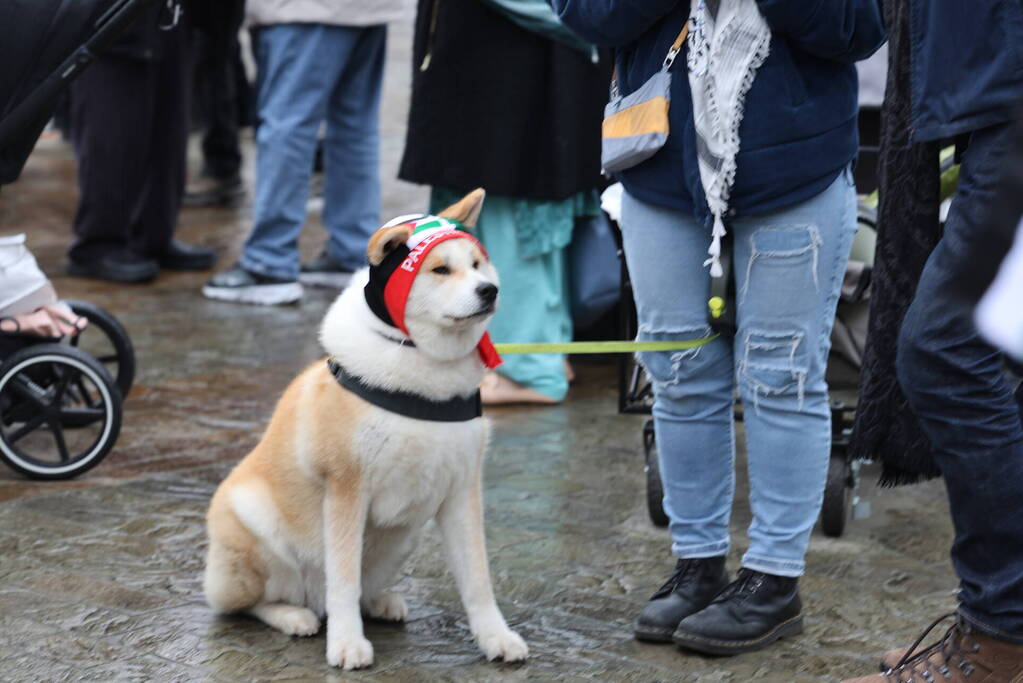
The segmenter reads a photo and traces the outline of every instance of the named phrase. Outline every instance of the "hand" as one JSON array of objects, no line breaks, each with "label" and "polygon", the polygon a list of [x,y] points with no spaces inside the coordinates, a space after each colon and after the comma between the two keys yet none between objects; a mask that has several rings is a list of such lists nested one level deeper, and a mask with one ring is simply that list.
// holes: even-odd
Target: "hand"
[{"label": "hand", "polygon": [[86,327],[88,322],[86,318],[77,316],[65,309],[50,305],[42,307],[31,313],[24,314],[0,320],[0,331],[8,333],[17,333],[45,337],[54,337],[75,336]]}]

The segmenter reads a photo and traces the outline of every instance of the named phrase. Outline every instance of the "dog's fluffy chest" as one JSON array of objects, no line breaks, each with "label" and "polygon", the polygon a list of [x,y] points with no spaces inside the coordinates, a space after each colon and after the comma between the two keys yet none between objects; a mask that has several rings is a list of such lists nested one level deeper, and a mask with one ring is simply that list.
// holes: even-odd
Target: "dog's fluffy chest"
[{"label": "dog's fluffy chest", "polygon": [[415,526],[424,524],[434,516],[444,500],[454,488],[468,486],[477,475],[487,440],[488,424],[483,418],[462,422],[434,422],[408,419],[375,408],[355,435],[355,451],[362,467],[365,490],[369,496],[368,522],[379,527]]}]

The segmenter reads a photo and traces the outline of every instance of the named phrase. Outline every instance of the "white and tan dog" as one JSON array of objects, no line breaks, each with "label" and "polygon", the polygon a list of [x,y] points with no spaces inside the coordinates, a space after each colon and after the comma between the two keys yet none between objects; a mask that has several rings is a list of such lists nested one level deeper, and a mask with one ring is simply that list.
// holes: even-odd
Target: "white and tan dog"
[{"label": "white and tan dog", "polygon": [[[473,635],[487,659],[524,660],[528,646],[506,623],[493,596],[484,540],[481,475],[490,426],[482,417],[455,422],[417,420],[382,409],[342,387],[324,362],[316,362],[291,383],[283,395],[259,444],[240,462],[214,494],[208,514],[209,546],[204,584],[207,601],[218,612],[245,612],[288,635],[314,635],[327,616],[327,661],[348,670],[372,664],[373,646],[364,636],[362,615],[401,622],[408,612],[401,596],[388,592],[427,521],[437,520]],[[429,250],[408,295],[404,324],[415,345],[397,343],[406,336],[373,314],[362,291],[368,277],[363,270],[327,312],[320,334],[321,343],[339,364],[369,385],[441,401],[475,394],[485,368],[476,347],[494,310],[497,276],[483,251],[470,239],[450,239]],[[374,267],[410,238],[408,224],[382,228],[369,240],[368,257]],[[484,196],[478,189],[439,215],[474,227]]]}]

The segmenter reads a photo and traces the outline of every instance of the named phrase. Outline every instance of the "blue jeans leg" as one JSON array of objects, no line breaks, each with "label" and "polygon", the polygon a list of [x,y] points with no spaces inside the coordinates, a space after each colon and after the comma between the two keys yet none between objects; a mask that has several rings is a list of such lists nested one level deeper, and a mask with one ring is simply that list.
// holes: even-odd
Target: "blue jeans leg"
[{"label": "blue jeans leg", "polygon": [[280,279],[296,279],[299,269],[298,238],[306,219],[306,205],[319,127],[326,120],[328,104],[362,35],[371,29],[313,24],[280,24],[261,28],[256,35],[258,69],[257,100],[258,131],[253,229],[245,245],[240,264],[248,270]]},{"label": "blue jeans leg", "polygon": [[951,205],[944,235],[925,266],[914,300],[901,327],[897,363],[898,378],[913,410],[936,450],[937,463],[945,480],[955,532],[951,555],[960,583],[960,609],[964,616],[991,635],[1023,642],[1023,498],[1020,494],[1023,480],[1023,428],[1019,407],[1004,373],[1003,356],[977,335],[970,307],[956,296],[951,276],[965,244],[975,239],[996,188],[1007,143],[1007,124],[973,132],[962,163],[959,187]]},{"label": "blue jeans leg", "polygon": [[856,228],[856,198],[850,170],[843,171],[826,191],[809,200],[777,212],[740,219],[734,222],[736,278],[739,329],[734,342],[738,387],[743,400],[752,519],[749,531],[750,546],[742,561],[744,567],[784,576],[800,576],[805,569],[804,554],[822,502],[831,448],[831,424],[826,371],[832,325],[848,256]]},{"label": "blue jeans leg", "polygon": [[386,25],[363,28],[339,79],[330,97],[325,141],[325,201],[323,221],[329,235],[328,252],[335,261],[348,270],[355,270],[366,265],[366,249],[369,238],[380,225],[379,130],[379,110],[386,45]]},{"label": "blue jeans leg", "polygon": [[[736,384],[744,397],[753,521],[744,566],[778,575],[797,576],[803,572],[806,546],[821,503],[830,448],[830,418],[824,374],[835,305],[855,226],[855,198],[850,172],[844,171],[828,189],[810,200],[777,212],[736,220],[731,227],[734,236],[739,328],[736,339],[719,339],[690,351],[639,354],[653,382],[655,397],[653,412],[674,554],[680,557],[705,557],[724,554],[729,548],[728,525],[734,490],[734,437],[732,413]],[[706,319],[710,280],[703,262],[710,239],[709,229],[684,213],[646,204],[626,195],[622,211],[622,231],[637,306],[640,340],[682,340],[709,334]]]},{"label": "blue jeans leg", "polygon": [[[734,491],[734,444],[733,421],[734,364],[731,341],[721,338],[700,347],[686,351],[638,353],[636,358],[646,369],[654,388],[653,414],[659,463],[664,489],[664,506],[669,518],[673,554],[681,558],[724,556],[730,545],[728,528]],[[621,224],[625,253],[638,314],[638,340],[645,341],[691,340],[710,334],[706,313],[711,281],[703,263],[710,240],[710,232],[685,213],[639,201],[626,193],[623,198]]]}]

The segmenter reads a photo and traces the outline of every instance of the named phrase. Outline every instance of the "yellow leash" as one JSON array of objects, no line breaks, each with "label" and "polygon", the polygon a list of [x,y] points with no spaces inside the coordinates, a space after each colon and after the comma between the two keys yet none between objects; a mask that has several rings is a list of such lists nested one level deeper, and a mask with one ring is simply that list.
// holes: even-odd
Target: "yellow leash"
[{"label": "yellow leash", "polygon": [[500,354],[558,353],[573,354],[597,354],[630,353],[642,351],[669,351],[693,349],[708,344],[720,336],[716,334],[708,337],[684,341],[659,341],[641,342],[619,341],[603,341],[556,343],[499,343],[494,346]]}]

